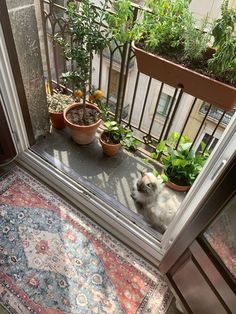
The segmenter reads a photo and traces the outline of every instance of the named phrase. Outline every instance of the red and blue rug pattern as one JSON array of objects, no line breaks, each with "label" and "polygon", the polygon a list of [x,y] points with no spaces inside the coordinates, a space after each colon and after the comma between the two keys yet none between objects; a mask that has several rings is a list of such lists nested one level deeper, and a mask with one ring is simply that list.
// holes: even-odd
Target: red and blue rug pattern
[{"label": "red and blue rug pattern", "polygon": [[171,297],[168,287],[158,270],[133,252],[90,219],[76,209],[71,206],[60,197],[30,175],[18,167],[16,167],[0,179],[0,302],[11,313],[30,313],[57,314],[64,313],[83,314],[92,313],[96,314],[109,313],[117,314],[122,313],[165,313]]}]

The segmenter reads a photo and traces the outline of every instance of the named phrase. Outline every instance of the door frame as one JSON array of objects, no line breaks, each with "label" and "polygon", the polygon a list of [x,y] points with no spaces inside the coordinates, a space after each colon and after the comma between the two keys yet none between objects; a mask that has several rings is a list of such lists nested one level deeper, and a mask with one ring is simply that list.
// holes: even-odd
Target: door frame
[{"label": "door frame", "polygon": [[17,154],[17,149],[16,151],[15,143],[12,137],[12,134],[9,128],[9,125],[7,121],[3,107],[3,99],[1,93],[1,86],[0,88],[0,124],[2,129],[1,133],[0,142],[0,165],[10,162]]},{"label": "door frame", "polygon": [[229,158],[222,170],[220,174],[211,186],[209,190],[198,205],[197,207],[198,211],[196,215],[183,227],[173,243],[168,250],[164,256],[160,264],[160,269],[162,273],[167,273],[176,263],[184,253],[199,236],[203,233],[216,217],[224,206],[235,193],[236,189],[236,183],[235,179],[236,175],[236,151],[229,157]]},{"label": "door frame", "polygon": [[3,109],[6,116],[9,116],[10,120],[9,128],[12,128],[14,139],[18,152],[22,151],[34,144],[35,140],[29,111],[22,77],[12,30],[6,0],[2,0],[1,3],[0,26],[0,80],[1,92],[4,103]]},{"label": "door frame", "polygon": [[[162,239],[161,244],[164,254],[175,246],[176,239],[180,234],[199,213],[201,210],[202,205],[210,196],[214,185],[224,172],[236,150],[236,140],[235,136],[236,132],[236,113],[232,118],[223,135],[212,152],[199,175],[181,205],[181,207],[169,226]],[[198,230],[200,230],[202,226],[198,225]]]}]

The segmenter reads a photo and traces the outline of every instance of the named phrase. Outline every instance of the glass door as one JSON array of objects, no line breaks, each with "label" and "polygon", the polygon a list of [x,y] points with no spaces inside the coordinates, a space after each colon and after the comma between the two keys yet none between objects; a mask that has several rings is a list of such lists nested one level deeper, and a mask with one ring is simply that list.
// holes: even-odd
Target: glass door
[{"label": "glass door", "polygon": [[9,17],[6,2],[2,0],[1,4],[0,25],[0,107],[0,122],[1,128],[0,153],[1,157],[0,161],[3,162],[7,161],[12,158],[18,153],[23,151],[33,144],[34,138],[26,97],[16,50]]},{"label": "glass door", "polygon": [[203,234],[202,239],[220,264],[226,271],[230,276],[236,284],[236,234],[236,193],[231,199],[224,207],[223,209]]}]

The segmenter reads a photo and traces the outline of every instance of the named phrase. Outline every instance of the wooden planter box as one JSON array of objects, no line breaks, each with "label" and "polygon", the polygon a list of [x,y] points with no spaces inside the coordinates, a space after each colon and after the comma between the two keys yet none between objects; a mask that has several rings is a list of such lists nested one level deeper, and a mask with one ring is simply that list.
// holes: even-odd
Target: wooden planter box
[{"label": "wooden planter box", "polygon": [[236,88],[196,72],[158,56],[147,52],[137,47],[133,41],[132,46],[135,52],[138,68],[139,71],[153,78],[163,82],[176,88],[181,88],[185,92],[208,103],[216,106],[225,111],[229,111],[236,107]]}]

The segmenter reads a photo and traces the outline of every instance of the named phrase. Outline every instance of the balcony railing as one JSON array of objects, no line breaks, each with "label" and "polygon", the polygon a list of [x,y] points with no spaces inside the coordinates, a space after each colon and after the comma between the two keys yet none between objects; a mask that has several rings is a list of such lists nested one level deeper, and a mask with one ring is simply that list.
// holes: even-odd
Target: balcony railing
[{"label": "balcony railing", "polygon": [[[190,95],[186,94],[180,89],[174,88],[144,75],[138,71],[135,62],[135,56],[130,44],[122,46],[115,42],[103,50],[91,60],[91,70],[90,85],[103,90],[105,96],[104,101],[106,102],[117,121],[121,122],[133,130],[134,134],[141,142],[140,148],[145,149],[147,153],[151,151],[160,140],[167,138],[171,131],[175,130],[182,135],[184,134],[192,138],[193,146],[197,148],[199,144],[199,140],[203,137],[204,129],[209,117],[215,118],[215,125],[211,126],[209,135],[213,138],[216,133],[222,132],[221,123],[227,124],[233,114],[224,112],[210,105],[199,107],[203,102]],[[48,78],[51,86],[61,85],[60,75],[72,67],[73,65],[62,57],[62,53],[61,48],[52,43],[52,38],[57,32],[64,36],[68,36],[66,33],[65,7],[61,4],[65,1],[45,0],[41,0],[41,5],[43,21],[44,39],[44,48],[43,59]],[[139,12],[142,8],[133,3],[134,16],[138,16]],[[199,118],[199,110],[201,119],[197,124],[195,123],[197,114]]]}]

